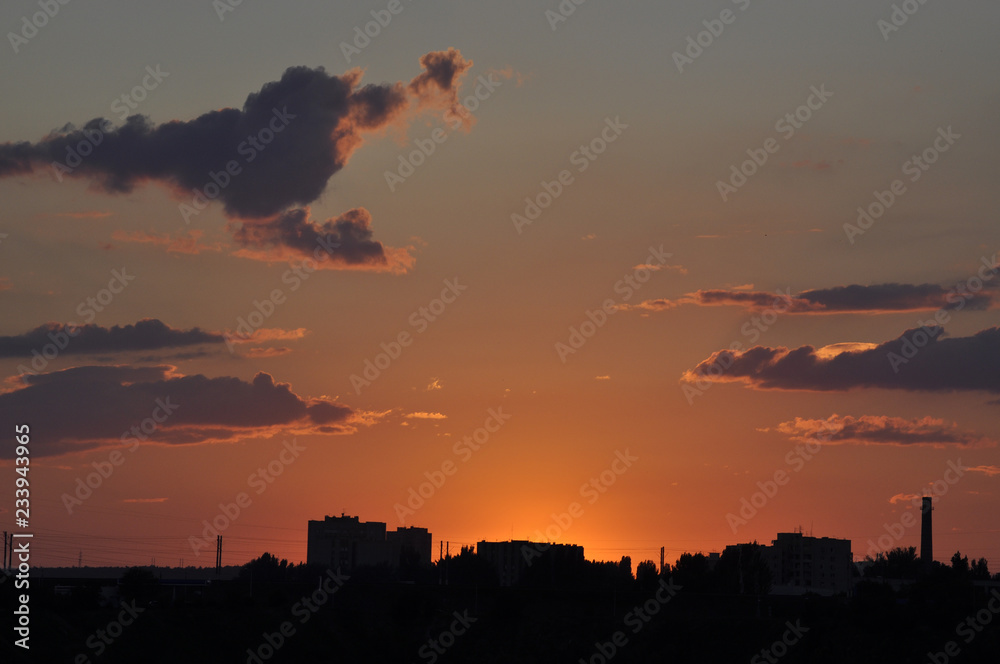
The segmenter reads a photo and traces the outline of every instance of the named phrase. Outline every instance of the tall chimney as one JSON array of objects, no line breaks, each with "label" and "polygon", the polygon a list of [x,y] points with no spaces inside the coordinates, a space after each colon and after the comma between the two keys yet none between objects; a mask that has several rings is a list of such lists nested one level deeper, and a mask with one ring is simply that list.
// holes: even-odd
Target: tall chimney
[{"label": "tall chimney", "polygon": [[933,562],[932,525],[932,498],[926,495],[922,500],[922,506],[921,543],[920,556],[923,570],[926,574],[931,571]]}]

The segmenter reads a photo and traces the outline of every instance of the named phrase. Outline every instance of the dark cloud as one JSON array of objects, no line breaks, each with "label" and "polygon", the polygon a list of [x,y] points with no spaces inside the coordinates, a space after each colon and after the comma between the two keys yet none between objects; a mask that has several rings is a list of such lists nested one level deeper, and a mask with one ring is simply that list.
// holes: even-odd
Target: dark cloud
[{"label": "dark cloud", "polygon": [[808,290],[796,296],[796,300],[804,300],[816,309],[816,313],[831,312],[877,313],[903,311],[924,311],[956,308],[958,302],[963,300],[965,308],[979,310],[988,308],[992,301],[991,293],[968,293],[964,295],[936,284],[909,284],[889,283],[869,286],[852,285],[823,289]]},{"label": "dark cloud", "polygon": [[148,350],[183,347],[207,343],[212,344],[224,343],[224,335],[195,328],[187,330],[173,328],[156,319],[143,319],[134,324],[106,328],[98,325],[89,324],[75,327],[51,322],[19,335],[0,337],[0,357],[32,357],[32,351],[40,352],[46,346],[54,346],[60,349],[60,354],[88,354]]},{"label": "dark cloud", "polygon": [[[459,110],[458,85],[460,80],[473,63],[463,58],[458,50],[450,48],[446,51],[430,52],[420,57],[420,63],[425,71],[410,81],[408,89],[419,98],[421,106],[434,106],[454,113]],[[462,113],[463,118],[468,114]]]},{"label": "dark cloud", "polygon": [[957,424],[930,417],[911,420],[896,417],[868,415],[853,417],[834,414],[825,419],[807,419],[799,418],[779,424],[777,429],[797,441],[815,441],[818,433],[825,432],[821,442],[828,445],[846,444],[951,447],[993,447],[996,442],[974,432],[959,429]]},{"label": "dark cloud", "polygon": [[689,382],[707,381],[716,382],[739,381],[758,389],[775,389],[821,391],[841,391],[859,388],[877,388],[916,391],[964,391],[977,390],[1000,393],[1000,328],[989,328],[969,337],[946,338],[941,327],[929,326],[909,330],[896,339],[879,344],[849,344],[818,349],[808,345],[793,349],[757,346],[741,352],[726,350],[718,351],[686,373],[683,379]]},{"label": "dark cloud", "polygon": [[[425,70],[409,82],[361,86],[361,70],[353,70],[340,76],[328,74],[323,68],[294,67],[287,69],[279,80],[265,84],[259,91],[248,95],[241,109],[228,108],[213,110],[191,120],[176,120],[157,125],[144,116],[133,115],[118,127],[99,117],[79,128],[69,125],[38,141],[0,144],[0,178],[50,169],[60,180],[64,177],[85,179],[107,193],[128,193],[144,181],[157,181],[175,190],[182,202],[182,211],[187,221],[213,197],[221,202],[227,215],[244,219],[274,218],[267,223],[273,227],[287,223],[287,215],[302,214],[291,207],[305,206],[319,199],[331,177],[345,166],[353,151],[362,144],[363,134],[406,122],[424,107],[454,112],[458,107],[458,85],[472,63],[454,49],[426,54],[419,59]],[[365,237],[348,235],[347,244],[335,266],[383,265],[392,259],[378,253],[383,247]],[[344,215],[356,218],[368,212],[353,210]],[[273,232],[271,238],[286,237]]]},{"label": "dark cloud", "polygon": [[986,310],[999,300],[993,291],[999,283],[994,283],[991,275],[987,281],[978,280],[978,286],[971,290],[965,283],[949,289],[935,284],[909,284],[891,283],[872,285],[851,285],[809,290],[793,296],[789,293],[732,289],[713,289],[699,290],[674,300],[662,299],[649,300],[623,308],[662,311],[686,304],[701,306],[740,306],[753,311],[772,309],[795,314],[877,314],[916,311],[957,310]]},{"label": "dark cloud", "polygon": [[[273,436],[283,432],[294,435],[351,433],[360,420],[352,409],[325,398],[305,398],[292,392],[289,384],[277,383],[266,373],[258,373],[250,383],[234,377],[210,378],[203,375],[182,376],[171,366],[162,365],[149,367],[105,366],[84,366],[25,378],[26,386],[0,394],[0,427],[12,431],[15,423],[31,422],[38,429],[32,443],[34,456],[45,456],[86,449],[102,445],[140,442],[136,430],[154,444],[190,444],[233,441],[246,438]],[[4,448],[0,456],[10,459],[14,448]]]},{"label": "dark cloud", "polygon": [[318,268],[333,269],[357,268],[404,272],[414,262],[407,250],[387,248],[372,239],[371,218],[367,210],[357,208],[321,223],[309,220],[309,208],[286,211],[271,219],[239,222],[238,228],[234,223],[233,239],[243,248],[236,254],[261,260],[302,259],[307,258],[315,261]]},{"label": "dark cloud", "polygon": [[[360,132],[385,126],[401,116],[409,103],[402,84],[358,87],[361,75],[357,71],[340,76],[301,66],[289,68],[278,81],[265,84],[260,91],[249,95],[241,109],[228,108],[209,112],[189,121],[173,121],[155,126],[146,116],[131,115],[122,126],[103,130],[108,125],[99,117],[78,129],[68,126],[38,142],[0,145],[0,176],[29,172],[58,162],[72,167],[64,176],[86,178],[111,194],[128,192],[145,180],[156,180],[185,191],[204,188],[211,181],[210,172],[224,172],[228,162],[237,161],[241,172],[230,177],[218,196],[230,216],[259,217],[274,215],[291,206],[307,204],[319,198],[329,178],[342,168],[360,141]],[[75,166],[65,159],[81,143],[97,143],[96,135],[101,142]]]},{"label": "dark cloud", "polygon": [[764,309],[769,307],[780,306],[787,307],[793,303],[793,299],[787,293],[774,293],[754,291],[708,289],[710,290],[701,290],[688,295],[688,301],[703,306],[739,305],[752,309]]}]

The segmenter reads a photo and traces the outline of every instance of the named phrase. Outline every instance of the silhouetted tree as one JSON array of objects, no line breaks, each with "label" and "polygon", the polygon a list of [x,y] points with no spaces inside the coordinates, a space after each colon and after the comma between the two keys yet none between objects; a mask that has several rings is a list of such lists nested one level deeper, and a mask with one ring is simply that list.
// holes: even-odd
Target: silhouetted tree
[{"label": "silhouetted tree", "polygon": [[449,585],[470,586],[499,586],[499,580],[494,566],[485,559],[477,554],[472,546],[463,546],[458,556],[447,556],[435,563],[436,572],[443,583],[446,578]]},{"label": "silhouetted tree", "polygon": [[252,577],[255,582],[271,582],[287,580],[295,566],[289,564],[286,559],[279,560],[270,553],[266,552],[259,557],[245,564],[240,571],[239,580],[247,581]]},{"label": "silhouetted tree", "polygon": [[672,572],[672,576],[675,582],[682,586],[687,590],[695,592],[708,592],[713,590],[713,580],[710,574],[708,557],[701,553],[683,553],[678,559]]},{"label": "silhouetted tree", "polygon": [[985,558],[981,558],[972,564],[971,572],[974,579],[985,580],[989,580],[991,577],[988,567],[988,563]]},{"label": "silhouetted tree", "polygon": [[632,565],[630,556],[623,556],[619,564],[619,568],[621,569],[623,576],[627,575],[628,577],[632,578]]},{"label": "silhouetted tree", "polygon": [[659,573],[656,563],[651,560],[646,560],[639,563],[636,570],[636,579],[639,589],[645,591],[649,591],[656,588],[659,578]]},{"label": "silhouetted tree", "polygon": [[760,595],[767,594],[770,590],[772,582],[772,576],[770,568],[762,557],[762,546],[755,542],[748,544],[740,544],[727,548],[720,557],[715,569],[715,574],[719,591],[726,593],[751,594]]},{"label": "silhouetted tree", "polygon": [[958,551],[951,557],[951,565],[953,572],[955,572],[958,577],[963,579],[968,577],[970,570],[968,557],[962,557],[960,551]]},{"label": "silhouetted tree", "polygon": [[129,601],[133,600],[141,605],[145,605],[157,596],[160,590],[159,581],[151,570],[138,567],[134,567],[127,570],[123,575],[120,581],[120,593],[123,599]]},{"label": "silhouetted tree", "polygon": [[884,554],[879,552],[873,560],[869,555],[865,560],[872,563],[865,572],[865,577],[880,577],[898,579],[916,579],[920,574],[920,563],[916,553],[916,546],[907,548],[897,547]]}]

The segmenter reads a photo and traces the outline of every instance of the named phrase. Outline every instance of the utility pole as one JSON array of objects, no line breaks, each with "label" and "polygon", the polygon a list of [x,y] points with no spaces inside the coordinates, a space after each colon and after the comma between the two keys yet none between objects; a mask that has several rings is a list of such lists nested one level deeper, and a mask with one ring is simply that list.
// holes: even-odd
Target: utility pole
[{"label": "utility pole", "polygon": [[661,545],[660,554],[660,566],[659,570],[661,576],[664,572],[664,553],[665,549]]},{"label": "utility pole", "polygon": [[216,567],[216,574],[217,578],[221,576],[222,554],[222,536],[218,534],[217,539],[217,544]]},{"label": "utility pole", "polygon": [[7,531],[3,531],[3,556],[2,563],[0,563],[0,568],[7,570]]}]

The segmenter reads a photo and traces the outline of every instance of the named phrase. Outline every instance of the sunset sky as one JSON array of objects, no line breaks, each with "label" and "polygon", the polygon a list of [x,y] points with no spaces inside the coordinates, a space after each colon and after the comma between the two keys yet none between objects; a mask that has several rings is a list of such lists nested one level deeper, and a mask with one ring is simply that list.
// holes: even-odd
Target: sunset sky
[{"label": "sunset sky", "polygon": [[[369,2],[72,2],[42,22],[38,2],[14,0],[0,7],[6,42],[0,63],[5,119],[0,137],[0,406],[3,530],[14,526],[14,424],[31,425],[31,524],[37,565],[113,564],[214,565],[214,539],[197,553],[193,541],[242,491],[251,500],[224,530],[224,564],[240,564],[267,551],[296,562],[306,559],[306,521],[342,513],[389,524],[425,527],[455,550],[478,540],[547,539],[583,545],[589,559],[675,560],[684,551],[711,551],[793,530],[851,540],[857,561],[913,507],[913,498],[935,492],[935,558],[946,562],[956,550],[1000,568],[1000,282],[996,176],[1000,5],[984,2],[905,4],[910,15],[888,2],[649,1],[561,3]],[[919,526],[884,544],[919,546]],[[111,467],[87,498],[79,485]]]}]

